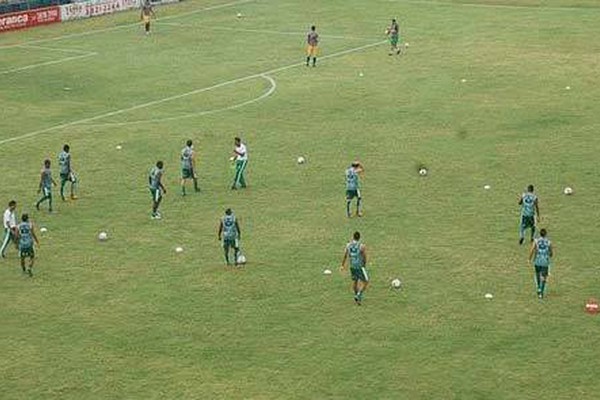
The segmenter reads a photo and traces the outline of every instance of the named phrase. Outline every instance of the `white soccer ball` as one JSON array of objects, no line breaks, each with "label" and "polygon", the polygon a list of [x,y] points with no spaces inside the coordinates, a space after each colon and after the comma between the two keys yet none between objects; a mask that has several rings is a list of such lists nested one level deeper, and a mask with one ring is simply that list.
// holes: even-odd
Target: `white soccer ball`
[{"label": "white soccer ball", "polygon": [[563,192],[565,195],[569,195],[573,194],[573,190],[572,188],[567,186],[567,187],[564,188]]},{"label": "white soccer ball", "polygon": [[121,145],[117,145],[116,148],[117,150],[121,150],[122,148],[122,146]]},{"label": "white soccer ball", "polygon": [[304,164],[306,161],[306,159],[302,156],[301,156],[297,158],[297,163],[300,164]]},{"label": "white soccer ball", "polygon": [[40,230],[41,233],[45,233],[49,230],[45,227],[41,227]]},{"label": "white soccer ball", "polygon": [[242,13],[237,12],[239,13],[237,13],[237,18],[241,18],[242,17]]},{"label": "white soccer ball", "polygon": [[426,176],[428,172],[426,168],[422,168],[420,169],[419,170],[419,175],[422,176]]},{"label": "white soccer ball", "polygon": [[246,262],[246,257],[242,254],[240,254],[237,259],[237,264],[245,264]]},{"label": "white soccer ball", "polygon": [[405,47],[409,47],[409,43],[407,43],[409,42],[405,43]]},{"label": "white soccer ball", "polygon": [[485,298],[489,300],[493,299],[493,294],[489,293],[486,293],[484,296]]},{"label": "white soccer ball", "polygon": [[100,232],[98,235],[98,240],[103,241],[107,240],[108,236],[106,232]]},{"label": "white soccer ball", "polygon": [[183,252],[183,248],[181,247],[176,247],[175,250],[177,253],[181,253]]},{"label": "white soccer ball", "polygon": [[332,273],[333,272],[329,269],[325,269],[323,272],[323,274],[327,275],[331,275]]},{"label": "white soccer ball", "polygon": [[399,289],[401,287],[402,283],[400,279],[396,278],[391,281],[391,286],[396,289]]}]

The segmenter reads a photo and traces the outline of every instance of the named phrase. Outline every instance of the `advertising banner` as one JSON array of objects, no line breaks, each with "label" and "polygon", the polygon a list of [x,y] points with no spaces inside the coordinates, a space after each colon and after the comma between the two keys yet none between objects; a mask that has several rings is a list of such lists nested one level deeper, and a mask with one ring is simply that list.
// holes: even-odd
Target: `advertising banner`
[{"label": "advertising banner", "polygon": [[61,12],[59,6],[50,7],[24,11],[13,13],[0,15],[0,32],[4,32],[13,30],[26,28],[59,22],[61,21]]},{"label": "advertising banner", "polygon": [[90,1],[61,5],[60,10],[61,20],[65,21],[84,18],[88,18],[96,16],[104,15],[139,7],[139,0],[90,0]]}]

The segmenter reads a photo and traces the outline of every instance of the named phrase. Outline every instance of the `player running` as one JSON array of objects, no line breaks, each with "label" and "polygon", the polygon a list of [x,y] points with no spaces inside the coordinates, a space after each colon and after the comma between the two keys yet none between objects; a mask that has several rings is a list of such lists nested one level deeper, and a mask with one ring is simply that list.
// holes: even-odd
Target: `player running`
[{"label": "player running", "polygon": [[360,179],[359,174],[363,174],[364,170],[362,164],[358,161],[354,161],[351,165],[346,171],[346,207],[347,217],[350,218],[351,217],[351,213],[350,209],[352,200],[356,197],[357,198],[356,207],[356,214],[358,217],[362,217],[362,199],[360,189]]},{"label": "player running", "polygon": [[165,188],[162,183],[163,169],[163,162],[159,160],[151,170],[148,177],[149,187],[152,197],[152,210],[151,219],[161,219],[162,216],[158,209],[160,205],[162,198],[163,193],[166,194],[167,192]]},{"label": "player running", "polygon": [[231,265],[229,257],[230,249],[233,248],[234,252],[234,265],[238,266],[238,259],[240,251],[239,241],[241,237],[241,231],[237,220],[231,209],[229,208],[225,210],[225,214],[221,219],[218,231],[218,240],[222,242],[226,264]]},{"label": "player running", "polygon": [[199,192],[200,190],[198,186],[196,171],[196,166],[195,159],[196,155],[193,148],[193,144],[192,140],[187,140],[186,145],[182,150],[180,158],[181,162],[181,188],[182,196],[186,196],[186,189],[185,185],[187,180],[192,179],[194,184],[194,188],[195,192]]},{"label": "player running", "polygon": [[6,251],[10,242],[12,241],[18,249],[17,234],[17,227],[15,213],[16,208],[17,204],[15,200],[11,200],[8,204],[8,208],[4,211],[3,217],[4,237],[0,249],[0,253],[2,258],[6,258]]},{"label": "player running", "polygon": [[360,242],[360,234],[357,230],[353,235],[352,239],[346,246],[340,270],[344,271],[348,258],[350,261],[350,271],[352,282],[353,280],[352,287],[354,294],[354,299],[357,305],[361,305],[364,293],[369,283],[369,279],[366,268],[367,264],[367,254],[365,245]]},{"label": "player running", "polygon": [[53,212],[52,205],[52,185],[57,186],[56,181],[52,178],[51,165],[51,161],[47,158],[44,162],[44,166],[41,172],[38,193],[42,193],[43,197],[39,199],[36,204],[36,208],[39,212],[41,203],[47,200],[49,204],[49,212]]},{"label": "player running", "polygon": [[234,142],[235,148],[234,146],[233,155],[229,160],[235,162],[235,174],[234,181],[231,187],[232,190],[236,190],[238,187],[245,188],[247,187],[244,175],[247,166],[248,160],[248,155],[246,146],[239,137],[235,137]]},{"label": "player running", "polygon": [[390,44],[390,50],[389,55],[397,54],[397,55],[401,53],[401,49],[398,44],[400,40],[400,32],[399,25],[396,19],[392,19],[390,26],[386,29],[386,33],[388,37]]},{"label": "player running", "polygon": [[315,67],[316,65],[316,60],[318,49],[319,35],[316,31],[316,26],[313,25],[307,35],[307,51],[306,66],[309,67],[311,56],[312,58],[312,66]]},{"label": "player running", "polygon": [[157,18],[156,17],[156,15],[154,11],[151,3],[150,0],[145,0],[142,6],[141,13],[141,19],[144,25],[145,30],[145,34],[148,35],[150,34],[150,25],[151,17]]},{"label": "player running", "polygon": [[540,237],[535,239],[530,250],[529,258],[529,262],[532,262],[535,270],[535,277],[537,288],[537,292],[538,298],[543,299],[550,265],[550,260],[554,254],[551,241],[547,237],[547,231],[543,227],[540,231]]},{"label": "player running", "polygon": [[[33,275],[32,269],[34,265],[35,254],[34,247],[34,240],[36,245],[40,245],[36,235],[33,223],[29,221],[29,217],[26,213],[22,215],[22,222],[19,224],[17,229],[19,254],[22,271],[32,277]],[[29,263],[27,267],[25,265],[25,258],[29,257]]]},{"label": "player running", "polygon": [[67,143],[63,147],[63,151],[59,154],[58,158],[60,169],[60,177],[61,179],[60,192],[62,200],[65,201],[64,188],[67,182],[71,182],[70,193],[70,197],[72,200],[76,200],[75,189],[77,181],[76,176],[74,172],[71,167],[71,160],[70,147]]},{"label": "player running", "polygon": [[518,204],[521,205],[521,211],[520,234],[519,245],[523,244],[524,240],[525,230],[531,227],[531,241],[534,241],[536,217],[539,223],[540,218],[540,214],[537,196],[534,193],[534,185],[528,185],[527,192],[523,193],[520,198]]}]

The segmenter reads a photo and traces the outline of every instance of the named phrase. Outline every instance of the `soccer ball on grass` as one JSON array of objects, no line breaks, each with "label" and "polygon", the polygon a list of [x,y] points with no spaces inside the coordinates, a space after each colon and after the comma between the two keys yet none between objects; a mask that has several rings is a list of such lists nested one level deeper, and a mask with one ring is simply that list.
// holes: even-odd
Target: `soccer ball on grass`
[{"label": "soccer ball on grass", "polygon": [[391,283],[392,288],[396,289],[400,289],[402,285],[402,283],[400,279],[396,278],[392,280]]}]

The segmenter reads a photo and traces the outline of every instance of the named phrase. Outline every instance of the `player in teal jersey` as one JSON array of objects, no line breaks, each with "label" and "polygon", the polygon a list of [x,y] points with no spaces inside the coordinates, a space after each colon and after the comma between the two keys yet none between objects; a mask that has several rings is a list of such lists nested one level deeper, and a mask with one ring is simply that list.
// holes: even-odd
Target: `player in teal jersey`
[{"label": "player in teal jersey", "polygon": [[364,169],[362,165],[359,161],[354,161],[351,165],[346,171],[346,207],[347,215],[350,219],[351,213],[350,209],[352,200],[356,197],[357,198],[356,207],[356,215],[362,218],[362,211],[361,206],[362,200],[360,188],[360,177],[359,175],[363,173]]},{"label": "player in teal jersey", "polygon": [[362,303],[364,292],[369,284],[369,279],[366,268],[367,264],[367,254],[365,245],[360,242],[360,234],[357,230],[353,235],[352,239],[346,246],[341,266],[342,272],[345,268],[349,258],[350,262],[350,270],[352,282],[352,289],[354,293],[354,299],[357,305],[361,305]]},{"label": "player in teal jersey", "polygon": [[389,54],[391,57],[394,53],[396,54],[400,54],[401,50],[398,44],[400,40],[400,31],[398,23],[396,19],[392,19],[390,26],[386,30],[390,44],[390,49]]},{"label": "player in teal jersey", "polygon": [[[33,223],[29,221],[28,213],[22,214],[22,222],[18,225],[17,230],[20,261],[23,273],[27,273],[30,277],[33,276],[32,268],[33,268],[35,256],[34,243],[38,245],[40,244],[36,235]],[[27,267],[25,265],[25,258],[29,257],[29,263]]]},{"label": "player in teal jersey", "polygon": [[182,149],[180,158],[181,162],[181,191],[183,196],[186,196],[186,191],[185,184],[188,179],[192,179],[194,184],[194,189],[196,193],[200,191],[198,184],[196,172],[195,153],[192,140],[187,140],[186,145],[187,146]]},{"label": "player in teal jersey", "polygon": [[528,185],[526,192],[521,195],[518,203],[521,207],[520,237],[519,244],[524,243],[525,230],[529,228],[531,229],[531,241],[533,241],[536,229],[536,216],[539,223],[540,217],[538,199],[534,192],[534,185]]},{"label": "player in teal jersey", "polygon": [[75,190],[77,182],[76,176],[74,172],[71,167],[71,160],[70,147],[67,143],[63,147],[63,151],[59,154],[58,158],[60,169],[60,177],[61,179],[60,192],[62,200],[65,201],[64,188],[67,182],[71,182],[70,193],[70,197],[72,200],[76,200]]},{"label": "player in teal jersey", "polygon": [[163,193],[166,194],[166,190],[162,183],[162,177],[164,173],[163,168],[163,162],[159,160],[151,170],[148,177],[149,187],[152,197],[152,210],[151,219],[161,219],[162,216],[158,209],[162,200]]},{"label": "player in teal jersey", "polygon": [[230,249],[233,248],[234,252],[234,264],[238,266],[238,259],[240,250],[239,241],[241,237],[241,232],[238,221],[230,208],[225,210],[225,215],[221,218],[218,231],[218,240],[222,242],[226,264],[231,265],[229,257]]},{"label": "player in teal jersey", "polygon": [[530,250],[529,261],[532,262],[535,270],[535,277],[537,288],[537,293],[539,299],[543,298],[546,285],[551,258],[553,257],[554,253],[553,247],[551,242],[547,237],[547,231],[543,227],[540,231],[540,237],[535,239]]},{"label": "player in teal jersey", "polygon": [[40,198],[36,204],[36,209],[39,210],[41,203],[47,200],[49,204],[49,212],[52,212],[52,185],[56,186],[57,185],[52,177],[51,168],[51,162],[48,158],[44,162],[44,167],[41,171],[40,180],[38,191],[38,194],[41,193],[44,195]]}]

